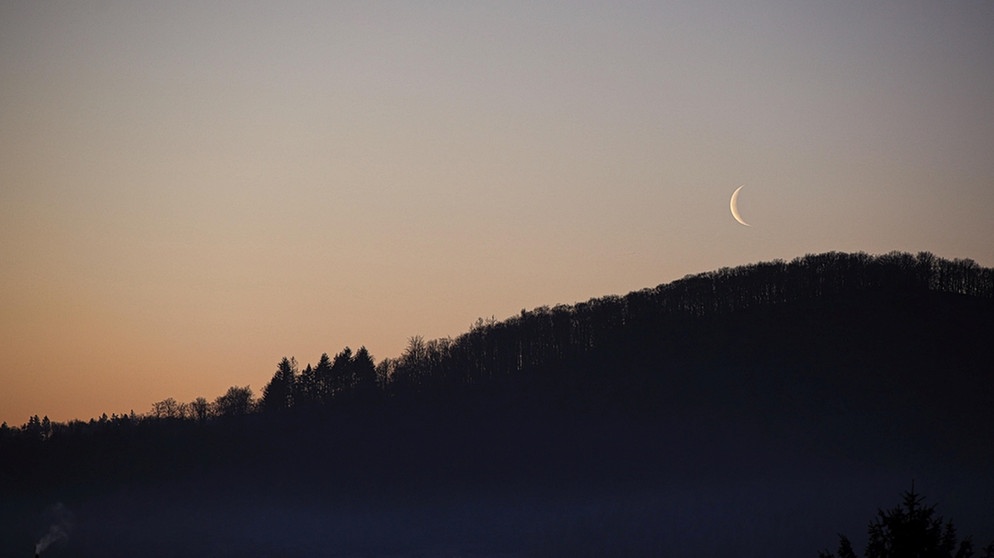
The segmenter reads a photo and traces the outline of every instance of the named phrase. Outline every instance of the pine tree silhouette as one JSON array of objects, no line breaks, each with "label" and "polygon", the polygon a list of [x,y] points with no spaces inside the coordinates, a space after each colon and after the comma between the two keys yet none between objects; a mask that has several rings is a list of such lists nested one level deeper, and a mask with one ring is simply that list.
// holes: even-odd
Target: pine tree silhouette
[{"label": "pine tree silhouette", "polygon": [[[936,513],[935,505],[924,505],[924,498],[916,492],[913,483],[911,490],[904,493],[902,504],[888,511],[878,510],[877,517],[868,525],[868,541],[864,554],[865,558],[970,558],[974,556],[973,545],[970,536],[959,541],[954,525]],[[819,558],[857,558],[850,541],[845,535],[841,535],[837,553],[819,552]],[[994,558],[994,542],[983,550],[981,558]]]}]

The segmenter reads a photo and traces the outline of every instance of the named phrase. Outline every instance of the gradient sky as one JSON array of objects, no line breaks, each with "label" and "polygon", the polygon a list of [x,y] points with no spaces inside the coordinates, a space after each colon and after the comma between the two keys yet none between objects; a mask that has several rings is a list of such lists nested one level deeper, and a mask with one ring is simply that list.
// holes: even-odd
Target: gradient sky
[{"label": "gradient sky", "polygon": [[[149,409],[154,400],[215,398],[233,384],[261,390],[284,354],[312,364],[323,353],[366,345],[376,359],[398,356],[412,334],[433,338],[462,334],[479,317],[505,318],[524,309],[624,293],[711,269],[825,251],[922,251],[994,266],[994,1],[900,1],[450,2],[65,1],[0,0],[0,420],[22,425],[32,413],[62,420]],[[751,229],[735,223],[727,207],[732,190],[744,184],[739,206]]]}]

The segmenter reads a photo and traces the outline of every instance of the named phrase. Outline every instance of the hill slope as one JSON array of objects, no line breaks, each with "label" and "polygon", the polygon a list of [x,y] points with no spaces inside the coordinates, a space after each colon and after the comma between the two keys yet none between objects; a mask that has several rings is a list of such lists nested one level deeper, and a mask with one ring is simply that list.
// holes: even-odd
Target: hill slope
[{"label": "hill slope", "polygon": [[0,544],[17,549],[38,533],[28,517],[53,501],[64,501],[77,515],[77,531],[64,550],[78,556],[207,554],[248,556],[359,555],[716,555],[797,556],[834,545],[834,532],[861,532],[867,511],[889,502],[914,479],[966,533],[993,536],[980,530],[993,526],[994,470],[994,382],[992,378],[994,315],[990,271],[968,262],[899,254],[876,257],[832,253],[703,274],[652,289],[565,307],[535,309],[508,320],[481,324],[457,339],[415,344],[397,360],[379,363],[390,379],[374,397],[340,397],[327,405],[197,421],[148,419],[37,441],[8,436],[4,443],[4,530]]}]

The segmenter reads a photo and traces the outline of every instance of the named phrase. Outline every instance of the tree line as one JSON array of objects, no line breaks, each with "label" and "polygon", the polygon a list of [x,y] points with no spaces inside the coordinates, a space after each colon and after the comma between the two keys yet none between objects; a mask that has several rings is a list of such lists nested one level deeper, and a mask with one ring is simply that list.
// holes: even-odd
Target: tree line
[{"label": "tree line", "polygon": [[762,307],[869,293],[891,296],[931,292],[950,293],[988,300],[994,299],[994,271],[967,259],[946,260],[927,252],[912,254],[896,252],[875,256],[864,253],[831,252],[800,257],[789,262],[777,260],[689,275],[672,282],[618,296],[606,296],[571,305],[541,306],[504,320],[480,319],[465,333],[455,338],[427,340],[420,336],[411,337],[402,355],[376,362],[364,346],[354,352],[347,346],[333,357],[323,353],[317,363],[300,369],[294,357],[284,357],[258,399],[249,386],[233,386],[210,402],[204,396],[187,403],[170,398],[153,403],[149,411],[58,423],[34,415],[23,426],[0,425],[0,440],[17,437],[37,440],[153,421],[185,421],[203,423],[253,414],[312,410],[407,396],[426,392],[453,393],[474,386],[486,386],[559,372],[568,374],[578,369],[577,364],[636,343],[677,338],[686,324]]},{"label": "tree line", "polygon": [[401,357],[380,362],[387,389],[400,393],[430,389],[443,389],[491,382],[517,375],[529,375],[567,367],[575,371],[595,355],[612,360],[626,348],[671,342],[681,336],[688,325],[760,307],[776,306],[812,300],[829,300],[851,295],[896,296],[932,292],[951,293],[989,300],[994,298],[994,270],[981,267],[971,260],[945,260],[925,251],[916,255],[895,252],[879,256],[833,252],[801,257],[789,262],[778,260],[686,276],[680,280],[620,296],[607,296],[572,305],[542,306],[502,321],[480,319],[463,336],[426,341],[415,336]]}]

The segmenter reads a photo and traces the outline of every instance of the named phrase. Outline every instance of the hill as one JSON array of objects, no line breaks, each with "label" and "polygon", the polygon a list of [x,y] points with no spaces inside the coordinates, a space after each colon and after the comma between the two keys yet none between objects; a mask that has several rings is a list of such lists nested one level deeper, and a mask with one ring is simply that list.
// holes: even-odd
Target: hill
[{"label": "hill", "polygon": [[831,253],[699,274],[650,289],[569,306],[534,309],[503,321],[482,321],[457,339],[413,340],[404,355],[375,364],[346,351],[298,374],[289,362],[267,387],[259,412],[214,411],[215,417],[148,416],[6,432],[1,439],[5,547],[28,546],[34,511],[59,500],[74,511],[78,525],[64,552],[78,556],[126,554],[297,555],[700,555],[812,556],[833,544],[835,532],[859,532],[865,511],[888,501],[916,477],[919,487],[936,495],[966,533],[993,526],[994,470],[994,380],[989,362],[994,362],[994,273],[967,260],[949,261],[928,254],[875,256]]}]

